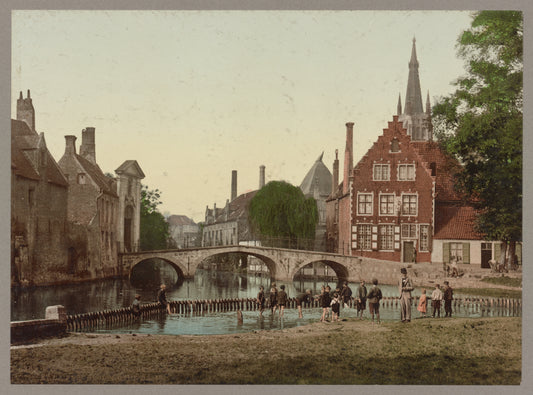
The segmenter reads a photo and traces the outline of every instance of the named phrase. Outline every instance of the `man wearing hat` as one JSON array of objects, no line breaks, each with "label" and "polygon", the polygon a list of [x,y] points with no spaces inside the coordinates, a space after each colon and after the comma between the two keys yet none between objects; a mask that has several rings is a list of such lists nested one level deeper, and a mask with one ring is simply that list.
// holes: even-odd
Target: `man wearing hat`
[{"label": "man wearing hat", "polygon": [[400,301],[401,311],[401,322],[410,322],[411,318],[411,291],[413,290],[413,286],[410,278],[407,277],[407,272],[406,268],[401,268],[402,277],[399,282]]}]

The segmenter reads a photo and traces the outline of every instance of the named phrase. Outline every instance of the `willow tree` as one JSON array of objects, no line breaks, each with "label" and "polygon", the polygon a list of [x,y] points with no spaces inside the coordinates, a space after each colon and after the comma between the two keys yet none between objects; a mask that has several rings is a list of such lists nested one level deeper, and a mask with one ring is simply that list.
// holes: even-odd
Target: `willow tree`
[{"label": "willow tree", "polygon": [[316,202],[314,198],[306,198],[300,189],[284,181],[272,181],[259,190],[249,203],[248,216],[251,228],[265,241],[275,239],[279,241],[278,245],[282,247],[297,246],[310,246],[309,240],[314,240],[316,225],[318,221],[318,211]]},{"label": "willow tree", "polygon": [[[467,198],[474,202],[478,210],[477,229],[488,240],[502,240],[501,264],[507,256],[509,264],[515,257],[515,243],[522,240],[522,155],[523,113],[522,106],[523,84],[523,17],[520,11],[482,11],[474,14],[470,28],[459,37],[457,45],[459,56],[465,60],[467,74],[456,81],[457,89],[453,94],[440,100],[433,108],[433,117],[436,134],[445,149],[463,164],[463,170],[456,175],[456,187]],[[506,255],[507,245],[511,248]]]}]

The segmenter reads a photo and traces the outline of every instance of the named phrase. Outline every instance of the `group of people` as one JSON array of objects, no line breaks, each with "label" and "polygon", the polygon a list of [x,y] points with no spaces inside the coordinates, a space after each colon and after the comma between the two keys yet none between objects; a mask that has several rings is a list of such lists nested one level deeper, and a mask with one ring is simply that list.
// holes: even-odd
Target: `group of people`
[{"label": "group of people", "polygon": [[[435,288],[431,295],[432,307],[432,317],[436,316],[440,319],[442,301],[444,301],[445,317],[452,317],[452,310],[453,290],[448,281],[444,281],[444,286],[442,291],[440,285],[441,284],[436,284]],[[401,322],[410,322],[411,318],[411,303],[413,287],[411,279],[407,275],[406,267],[401,269],[402,278],[400,279],[399,286],[401,310]],[[422,317],[426,317],[428,300],[426,293],[426,289],[422,289],[422,293],[419,299],[417,309],[420,313]]]}]

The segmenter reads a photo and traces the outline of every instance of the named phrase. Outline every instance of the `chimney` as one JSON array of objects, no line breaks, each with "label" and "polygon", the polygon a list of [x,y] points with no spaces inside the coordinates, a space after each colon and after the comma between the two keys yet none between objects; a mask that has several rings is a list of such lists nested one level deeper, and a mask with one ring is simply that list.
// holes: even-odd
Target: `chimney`
[{"label": "chimney", "polygon": [[339,181],[339,166],[338,153],[338,149],[336,149],[335,152],[335,159],[333,165],[333,174],[332,189],[332,193],[333,195],[336,191],[338,187]]},{"label": "chimney", "polygon": [[95,127],[88,127],[82,130],[82,143],[80,147],[80,155],[92,163],[96,165],[95,152]]},{"label": "chimney", "polygon": [[231,191],[231,201],[233,201],[237,196],[237,171],[232,169]]},{"label": "chimney", "polygon": [[17,120],[26,122],[33,132],[35,129],[35,113],[34,108],[32,104],[32,100],[30,96],[30,89],[27,92],[27,98],[23,99],[22,91],[20,91],[19,99],[17,101]]},{"label": "chimney", "polygon": [[65,150],[65,154],[63,155],[75,155],[76,153],[76,148],[75,143],[77,138],[73,135],[66,135],[65,137],[66,145]]},{"label": "chimney", "polygon": [[354,123],[350,122],[346,124],[346,145],[344,163],[344,169],[343,190],[343,194],[346,194],[349,190],[349,180],[353,166],[353,129]]},{"label": "chimney", "polygon": [[263,188],[265,185],[265,166],[261,164],[260,169],[259,185],[259,189]]}]

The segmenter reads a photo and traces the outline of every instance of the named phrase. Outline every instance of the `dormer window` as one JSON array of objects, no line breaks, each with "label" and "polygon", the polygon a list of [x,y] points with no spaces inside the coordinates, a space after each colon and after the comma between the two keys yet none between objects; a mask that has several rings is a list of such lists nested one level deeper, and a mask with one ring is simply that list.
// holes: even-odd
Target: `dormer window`
[{"label": "dormer window", "polygon": [[400,152],[399,142],[396,138],[391,141],[391,143],[390,152],[395,153]]}]

